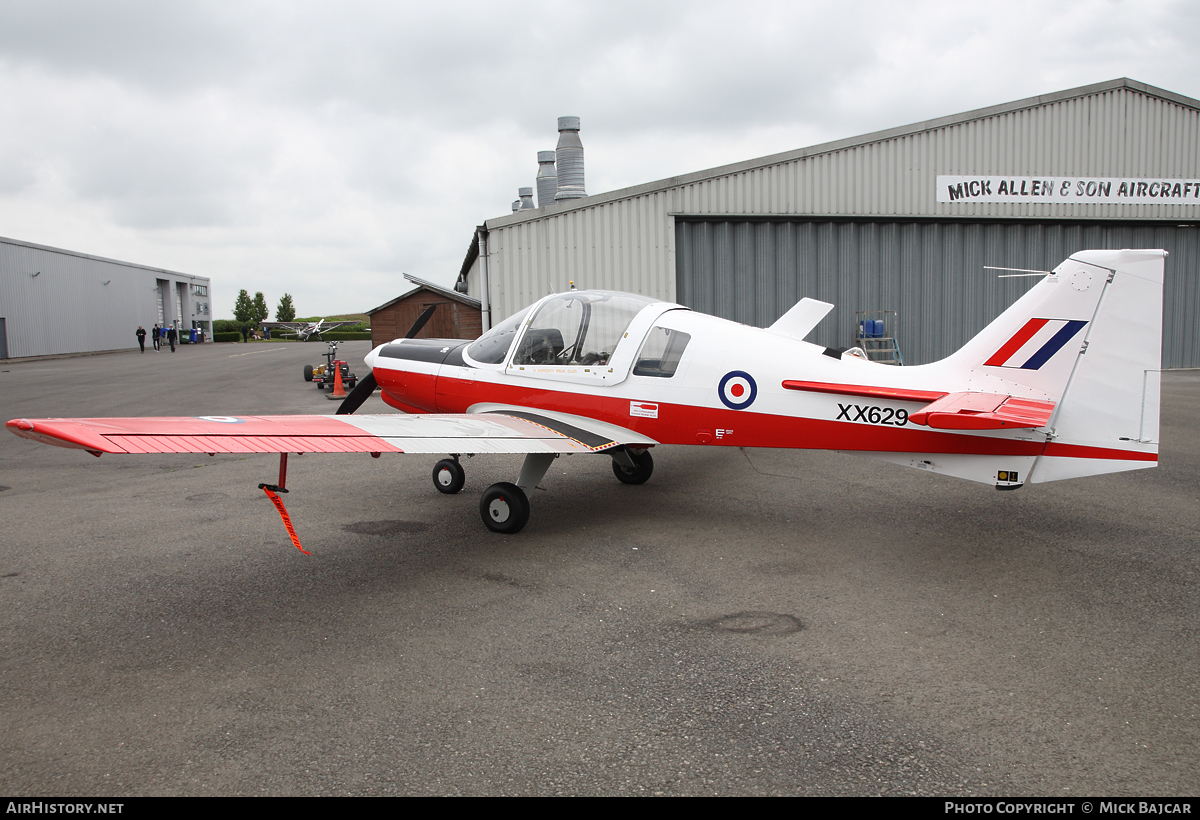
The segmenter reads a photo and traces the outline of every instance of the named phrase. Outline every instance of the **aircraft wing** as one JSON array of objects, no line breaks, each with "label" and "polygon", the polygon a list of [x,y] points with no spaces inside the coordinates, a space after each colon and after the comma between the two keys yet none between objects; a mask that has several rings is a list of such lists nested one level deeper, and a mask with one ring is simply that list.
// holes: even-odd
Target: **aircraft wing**
[{"label": "aircraft wing", "polygon": [[18,419],[7,422],[8,429],[20,437],[58,446],[85,450],[98,456],[103,453],[227,453],[396,452],[419,453],[578,453],[601,452],[624,445],[643,447],[654,445],[654,440],[630,434],[615,438],[532,413],[492,413],[477,415],[389,415],[199,417],[71,419]]}]

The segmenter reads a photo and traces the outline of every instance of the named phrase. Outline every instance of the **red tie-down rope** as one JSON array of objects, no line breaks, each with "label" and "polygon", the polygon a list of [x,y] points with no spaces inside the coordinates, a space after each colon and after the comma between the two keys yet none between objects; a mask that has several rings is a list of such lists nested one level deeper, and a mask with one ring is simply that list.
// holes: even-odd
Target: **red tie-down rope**
[{"label": "red tie-down rope", "polygon": [[287,453],[280,453],[280,461],[279,482],[277,486],[263,483],[258,485],[263,490],[274,505],[278,512],[293,544],[300,552],[306,555],[312,555],[308,551],[304,550],[296,533],[283,503],[277,492],[287,493],[286,480]]},{"label": "red tie-down rope", "polygon": [[288,514],[281,499],[274,491],[272,485],[260,484],[259,486],[266,494],[272,502],[279,513],[290,538],[294,546],[303,554],[310,555],[308,551],[304,550],[291,522]]}]

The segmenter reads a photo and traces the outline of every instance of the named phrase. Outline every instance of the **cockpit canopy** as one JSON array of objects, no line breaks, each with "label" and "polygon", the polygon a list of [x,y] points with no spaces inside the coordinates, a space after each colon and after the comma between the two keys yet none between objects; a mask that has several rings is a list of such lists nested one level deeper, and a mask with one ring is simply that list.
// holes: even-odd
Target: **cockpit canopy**
[{"label": "cockpit canopy", "polygon": [[[503,364],[514,339],[520,337],[513,355],[512,365],[595,366],[606,364],[635,316],[645,308],[659,300],[631,294],[600,291],[572,291],[548,297],[534,307],[510,317],[482,336],[466,350],[466,358],[482,364]],[[522,335],[521,330],[530,310],[535,310]]]}]

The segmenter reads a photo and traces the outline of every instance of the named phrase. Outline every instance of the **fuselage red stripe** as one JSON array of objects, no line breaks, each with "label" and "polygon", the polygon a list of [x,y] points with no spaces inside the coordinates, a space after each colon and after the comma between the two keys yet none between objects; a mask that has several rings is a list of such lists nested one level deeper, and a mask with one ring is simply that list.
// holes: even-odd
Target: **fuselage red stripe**
[{"label": "fuselage red stripe", "polygon": [[1145,461],[1158,462],[1158,453],[1152,453],[1088,446],[1051,442],[1046,445],[1044,455],[1054,457],[1091,458],[1098,459]]}]

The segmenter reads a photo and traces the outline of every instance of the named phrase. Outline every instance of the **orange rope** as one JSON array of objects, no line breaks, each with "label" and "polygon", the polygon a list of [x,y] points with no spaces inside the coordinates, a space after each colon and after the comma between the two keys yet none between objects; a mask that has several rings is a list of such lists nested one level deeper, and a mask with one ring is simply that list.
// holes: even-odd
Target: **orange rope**
[{"label": "orange rope", "polygon": [[287,512],[282,501],[276,493],[268,486],[264,485],[260,485],[274,505],[279,513],[294,546],[301,552],[306,555],[312,554],[303,549],[297,534],[294,529]]}]

